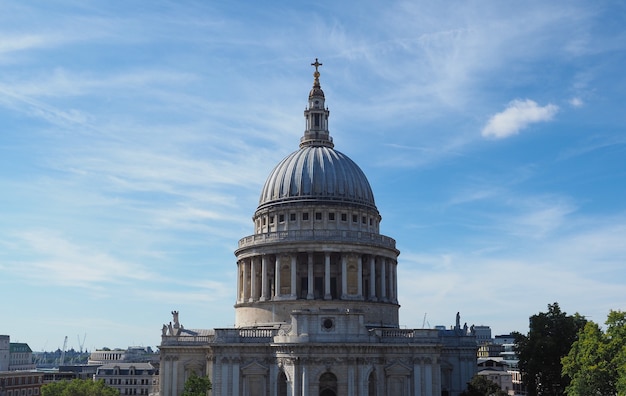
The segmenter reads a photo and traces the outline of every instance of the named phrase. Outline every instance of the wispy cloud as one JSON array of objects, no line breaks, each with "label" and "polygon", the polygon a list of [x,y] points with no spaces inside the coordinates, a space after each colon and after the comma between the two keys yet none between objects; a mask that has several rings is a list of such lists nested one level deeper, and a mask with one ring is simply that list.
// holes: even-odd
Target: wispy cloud
[{"label": "wispy cloud", "polygon": [[609,309],[616,309],[626,304],[626,298],[616,299],[612,296],[624,295],[619,290],[624,286],[615,277],[626,258],[626,247],[623,242],[626,237],[626,224],[622,215],[615,222],[602,217],[583,219],[573,217],[567,221],[567,233],[554,234],[548,239],[539,243],[530,236],[522,236],[516,240],[516,247],[502,250],[485,250],[469,254],[465,248],[456,249],[452,243],[441,252],[426,250],[420,252],[404,250],[399,268],[400,290],[403,306],[401,311],[402,323],[411,326],[420,326],[422,318],[414,315],[404,316],[402,313],[427,312],[430,324],[452,324],[452,315],[442,307],[456,306],[470,324],[489,324],[495,332],[526,331],[528,317],[554,301],[566,302],[568,311],[575,311],[601,321]]},{"label": "wispy cloud", "polygon": [[576,108],[581,107],[584,105],[584,101],[579,97],[573,97],[568,101],[571,106]]},{"label": "wispy cloud", "polygon": [[3,55],[18,51],[32,50],[32,49],[49,47],[51,45],[59,42],[59,40],[48,35],[26,34],[28,35],[12,35],[14,36],[4,35],[0,41],[0,60]]},{"label": "wispy cloud", "polygon": [[19,262],[14,262],[15,266],[12,271],[19,273],[23,277],[50,284],[61,286],[82,287],[97,290],[102,290],[105,283],[117,283],[129,281],[144,281],[160,277],[147,268],[139,264],[117,259],[108,253],[95,251],[91,247],[77,245],[55,233],[47,231],[31,231],[16,235],[17,240],[22,246],[23,250],[22,254],[29,258]]},{"label": "wispy cloud", "polygon": [[550,121],[558,111],[558,106],[551,104],[540,106],[535,102],[529,99],[523,100],[516,99],[510,102],[505,110],[492,116],[482,130],[482,136],[497,139],[509,137],[517,134],[523,129],[534,123]]}]

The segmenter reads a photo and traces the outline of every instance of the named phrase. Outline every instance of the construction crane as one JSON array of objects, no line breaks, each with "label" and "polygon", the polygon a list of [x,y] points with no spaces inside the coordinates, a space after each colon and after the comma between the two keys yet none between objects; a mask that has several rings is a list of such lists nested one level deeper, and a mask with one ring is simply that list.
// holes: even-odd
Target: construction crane
[{"label": "construction crane", "polygon": [[63,363],[64,365],[65,357],[65,353],[67,345],[68,338],[69,337],[65,336],[63,347],[61,354],[59,366],[61,366]]},{"label": "construction crane", "polygon": [[78,334],[77,336],[78,342],[80,350],[80,354],[84,353],[83,352],[83,349],[86,337],[86,332],[83,337],[82,342]]}]

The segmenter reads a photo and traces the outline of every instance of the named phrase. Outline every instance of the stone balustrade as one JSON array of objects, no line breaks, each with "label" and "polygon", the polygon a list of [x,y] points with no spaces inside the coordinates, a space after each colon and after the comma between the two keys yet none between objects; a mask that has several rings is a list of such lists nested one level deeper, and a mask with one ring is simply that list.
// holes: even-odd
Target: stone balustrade
[{"label": "stone balustrade", "polygon": [[266,244],[270,244],[288,242],[310,242],[308,241],[323,242],[356,243],[367,244],[373,246],[395,249],[396,243],[395,239],[379,234],[359,231],[339,230],[293,230],[285,231],[271,232],[251,235],[240,239],[238,245],[239,249]]},{"label": "stone balustrade", "polygon": [[[187,335],[173,336],[166,336],[162,337],[162,345],[171,346],[199,346],[209,344],[216,342],[227,343],[263,343],[272,342],[273,338],[279,334],[280,329],[234,328],[232,329],[215,329],[215,334],[208,336]],[[415,342],[418,340],[422,343],[427,342],[431,340],[436,343],[438,339],[439,330],[429,329],[409,329],[387,328],[374,328],[369,330],[369,337],[377,340],[382,343],[396,343]],[[475,339],[468,336],[468,342]]]}]

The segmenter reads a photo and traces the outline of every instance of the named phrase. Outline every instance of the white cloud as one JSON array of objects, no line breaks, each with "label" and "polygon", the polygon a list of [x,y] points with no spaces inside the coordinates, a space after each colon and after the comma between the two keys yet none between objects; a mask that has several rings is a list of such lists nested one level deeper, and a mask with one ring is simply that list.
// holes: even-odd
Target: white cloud
[{"label": "white cloud", "polygon": [[574,97],[569,100],[569,103],[571,106],[576,108],[581,107],[585,104],[584,103],[582,99],[578,97]]},{"label": "white cloud", "polygon": [[482,131],[482,137],[501,138],[505,138],[517,134],[521,130],[527,127],[529,124],[551,120],[558,110],[558,106],[551,104],[542,107],[532,100],[528,99],[521,101],[517,99],[510,102],[505,110],[492,116]]},{"label": "white cloud", "polygon": [[50,44],[51,41],[49,37],[46,37],[42,35],[38,35],[30,34],[31,35],[26,35],[9,37],[5,36],[1,42],[0,40],[0,54],[4,54],[13,52],[18,51],[28,50],[30,49],[44,47]]},{"label": "white cloud", "polygon": [[141,265],[112,257],[108,253],[96,251],[92,248],[76,244],[51,232],[43,231],[31,231],[19,234],[18,237],[23,245],[24,251],[28,251],[31,256],[27,259],[20,262],[13,271],[25,277],[58,285],[101,289],[104,281],[115,283],[127,281],[145,281],[159,277]]}]

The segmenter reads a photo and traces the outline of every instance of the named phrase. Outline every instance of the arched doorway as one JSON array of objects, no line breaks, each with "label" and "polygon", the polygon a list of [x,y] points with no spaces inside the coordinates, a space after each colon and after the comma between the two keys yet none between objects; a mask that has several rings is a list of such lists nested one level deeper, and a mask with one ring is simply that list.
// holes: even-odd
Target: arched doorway
[{"label": "arched doorway", "polygon": [[328,372],[321,375],[319,382],[319,396],[337,396],[337,377],[332,373]]},{"label": "arched doorway", "polygon": [[377,383],[376,376],[374,371],[372,371],[369,376],[368,379],[368,396],[377,396]]},{"label": "arched doorway", "polygon": [[287,389],[288,391],[287,378],[283,371],[280,371],[278,375],[277,382],[277,395],[280,396],[287,396],[288,394]]}]

